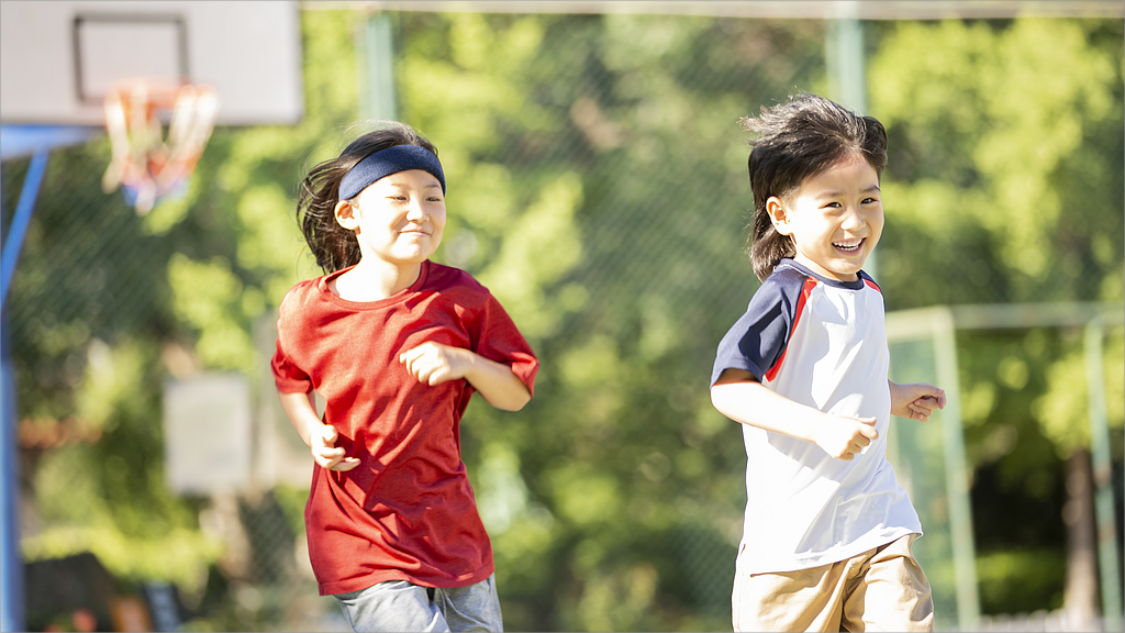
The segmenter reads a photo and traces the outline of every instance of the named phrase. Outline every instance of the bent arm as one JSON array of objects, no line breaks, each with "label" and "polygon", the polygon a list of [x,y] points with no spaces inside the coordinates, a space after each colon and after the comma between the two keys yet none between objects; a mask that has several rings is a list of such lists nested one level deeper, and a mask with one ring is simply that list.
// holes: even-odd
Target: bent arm
[{"label": "bent arm", "polygon": [[311,438],[314,430],[323,425],[315,407],[314,392],[304,393],[285,393],[279,392],[279,398],[287,417],[305,444],[311,447],[312,443]]},{"label": "bent arm", "polygon": [[503,410],[516,411],[521,410],[531,398],[530,390],[509,366],[486,358],[468,349],[448,346],[432,342],[427,342],[400,354],[400,360],[417,380],[432,386],[448,381],[462,378],[468,381],[490,405]]},{"label": "bent arm", "polygon": [[874,426],[875,418],[855,419],[831,415],[783,396],[763,386],[750,372],[734,369],[726,369],[711,389],[712,402],[716,409],[732,420],[817,444],[830,455],[839,459],[850,460],[879,435]]},{"label": "bent arm", "polygon": [[828,422],[828,415],[812,407],[795,402],[767,388],[753,378],[752,373],[741,370],[726,369],[711,389],[712,402],[716,409],[732,420],[806,441],[814,442],[819,430]]},{"label": "bent arm", "polygon": [[359,464],[359,458],[346,456],[345,448],[334,446],[339,434],[334,427],[323,423],[316,411],[314,392],[304,393],[289,393],[279,392],[279,397],[283,408],[292,425],[310,450],[317,464],[324,468],[339,471],[350,470]]},{"label": "bent arm", "polygon": [[472,357],[469,368],[464,376],[491,406],[508,411],[519,411],[530,401],[531,395],[526,385],[508,366],[466,350]]}]

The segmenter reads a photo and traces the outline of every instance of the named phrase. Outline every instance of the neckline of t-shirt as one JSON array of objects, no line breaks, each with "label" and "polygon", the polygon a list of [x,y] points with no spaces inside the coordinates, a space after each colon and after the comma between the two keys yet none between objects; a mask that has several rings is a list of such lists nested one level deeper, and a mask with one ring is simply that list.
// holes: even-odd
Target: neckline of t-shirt
[{"label": "neckline of t-shirt", "polygon": [[331,290],[328,284],[330,280],[343,274],[353,267],[345,268],[320,278],[317,284],[318,289],[322,296],[331,302],[340,306],[355,310],[374,310],[383,308],[403,301],[412,294],[416,292],[425,284],[430,268],[430,261],[425,259],[422,263],[418,279],[407,288],[403,289],[388,297],[374,301],[366,302],[360,302],[344,299]]},{"label": "neckline of t-shirt", "polygon": [[857,275],[856,281],[843,281],[829,278],[817,273],[799,262],[790,258],[782,258],[781,262],[777,265],[788,265],[805,275],[814,277],[820,282],[833,287],[849,290],[863,290],[866,286],[865,277],[866,273],[861,270]]}]

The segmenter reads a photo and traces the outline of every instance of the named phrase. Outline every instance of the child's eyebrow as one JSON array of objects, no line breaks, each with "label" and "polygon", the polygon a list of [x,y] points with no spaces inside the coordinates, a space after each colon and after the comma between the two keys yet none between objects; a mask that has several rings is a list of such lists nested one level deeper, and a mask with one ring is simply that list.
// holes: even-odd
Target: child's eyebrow
[{"label": "child's eyebrow", "polygon": [[[819,199],[841,197],[845,192],[838,190],[826,190],[820,192],[816,197]],[[873,184],[860,190],[861,193],[881,192],[881,188],[876,184]]]}]

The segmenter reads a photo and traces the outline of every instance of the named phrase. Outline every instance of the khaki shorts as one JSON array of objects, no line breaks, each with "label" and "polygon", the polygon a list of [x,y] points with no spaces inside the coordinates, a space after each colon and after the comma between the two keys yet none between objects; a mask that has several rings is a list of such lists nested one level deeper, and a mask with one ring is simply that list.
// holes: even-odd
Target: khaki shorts
[{"label": "khaki shorts", "polygon": [[736,631],[933,631],[933,605],[930,585],[922,569],[910,551],[915,533],[847,560],[824,566],[791,572],[756,574],[736,573],[732,600],[733,626]]}]

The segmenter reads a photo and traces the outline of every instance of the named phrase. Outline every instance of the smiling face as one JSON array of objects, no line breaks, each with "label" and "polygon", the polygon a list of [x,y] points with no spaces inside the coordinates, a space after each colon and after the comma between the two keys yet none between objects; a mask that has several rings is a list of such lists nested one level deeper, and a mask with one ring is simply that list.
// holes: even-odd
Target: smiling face
[{"label": "smiling face", "polygon": [[336,219],[344,228],[355,231],[363,259],[372,264],[372,259],[400,268],[417,266],[434,254],[440,244],[446,220],[445,200],[440,181],[429,172],[421,170],[409,170],[392,174],[378,180],[367,187],[351,201],[340,201],[336,208]]},{"label": "smiling face", "polygon": [[881,236],[884,220],[878,173],[862,156],[849,155],[826,169],[805,179],[798,191],[786,200],[772,196],[767,202],[767,210],[778,232],[791,237],[795,245],[795,260],[825,277],[841,281],[854,281]]}]

